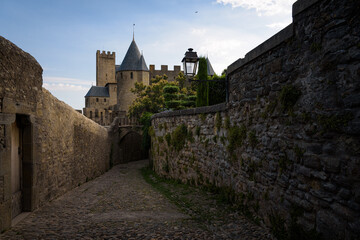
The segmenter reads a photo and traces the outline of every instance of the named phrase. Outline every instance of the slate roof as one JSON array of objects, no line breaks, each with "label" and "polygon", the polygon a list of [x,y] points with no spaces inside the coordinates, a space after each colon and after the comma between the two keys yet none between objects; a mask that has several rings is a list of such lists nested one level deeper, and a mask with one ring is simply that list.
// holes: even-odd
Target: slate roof
[{"label": "slate roof", "polygon": [[212,76],[216,74],[215,73],[211,64],[208,58],[206,58],[207,66],[207,74],[208,76]]},{"label": "slate roof", "polygon": [[88,92],[85,96],[86,97],[110,97],[109,95],[109,91],[107,87],[104,87],[92,86]]},{"label": "slate roof", "polygon": [[148,71],[148,66],[147,68],[146,63],[143,56],[141,55],[139,50],[134,40],[131,43],[129,48],[124,58],[121,65],[116,71]]}]

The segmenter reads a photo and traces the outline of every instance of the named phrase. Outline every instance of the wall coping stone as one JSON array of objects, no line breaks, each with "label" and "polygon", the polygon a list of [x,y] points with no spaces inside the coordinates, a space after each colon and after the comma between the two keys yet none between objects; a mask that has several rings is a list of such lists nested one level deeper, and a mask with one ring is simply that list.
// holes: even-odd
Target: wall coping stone
[{"label": "wall coping stone", "polygon": [[230,74],[236,70],[241,67],[260,56],[274,48],[293,36],[293,25],[291,22],[291,24],[265,41],[249,52],[245,55],[245,58],[241,58],[236,61],[230,65],[229,65],[227,69],[227,73]]},{"label": "wall coping stone", "polygon": [[292,7],[292,15],[293,17],[297,15],[311,6],[319,1],[320,0],[299,0],[295,2]]},{"label": "wall coping stone", "polygon": [[153,115],[151,119],[169,117],[179,116],[190,115],[194,115],[208,113],[214,113],[222,111],[225,111],[227,108],[227,104],[225,103],[220,103],[220,104],[209,106],[200,107],[196,108],[180,110],[173,111],[169,111],[158,113]]},{"label": "wall coping stone", "polygon": [[[227,71],[228,75],[232,73],[236,70],[241,67],[260,56],[274,48],[293,36],[294,31],[293,28],[293,23],[292,23],[286,27],[265,41],[252,50],[247,53],[244,58],[240,58],[230,65],[228,66]],[[293,4],[292,9],[292,15],[293,17],[302,12],[320,0],[299,0]]]}]

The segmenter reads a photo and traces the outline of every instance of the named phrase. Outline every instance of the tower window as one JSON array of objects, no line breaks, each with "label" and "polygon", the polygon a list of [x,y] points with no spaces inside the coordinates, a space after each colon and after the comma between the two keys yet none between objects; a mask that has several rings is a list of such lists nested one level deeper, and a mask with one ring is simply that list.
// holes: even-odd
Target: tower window
[{"label": "tower window", "polygon": [[123,76],[122,72],[121,71],[120,76],[122,80]]},{"label": "tower window", "polygon": [[90,120],[92,117],[92,111],[90,111]]},{"label": "tower window", "polygon": [[104,97],[104,102],[106,102],[106,99]]},{"label": "tower window", "polygon": [[96,98],[96,102],[100,101],[98,100],[100,99]]},{"label": "tower window", "polygon": [[132,71],[130,75],[131,79],[133,79],[133,73]]}]

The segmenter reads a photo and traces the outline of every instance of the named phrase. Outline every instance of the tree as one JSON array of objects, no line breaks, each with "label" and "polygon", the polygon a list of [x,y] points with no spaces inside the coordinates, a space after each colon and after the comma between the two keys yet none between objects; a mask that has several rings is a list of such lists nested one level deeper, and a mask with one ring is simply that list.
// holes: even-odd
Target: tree
[{"label": "tree", "polygon": [[138,118],[145,112],[156,113],[165,107],[164,106],[163,87],[170,83],[163,78],[168,78],[165,76],[157,76],[151,80],[152,84],[147,86],[140,82],[135,82],[135,86],[130,91],[135,94],[137,98],[133,102],[129,109],[129,114],[128,112],[129,117],[133,117]]},{"label": "tree", "polygon": [[204,106],[208,106],[209,104],[209,84],[205,81],[208,79],[207,70],[207,63],[205,57],[200,57],[199,62],[199,68],[197,77],[199,81],[197,92],[197,96],[196,105],[198,107]]}]

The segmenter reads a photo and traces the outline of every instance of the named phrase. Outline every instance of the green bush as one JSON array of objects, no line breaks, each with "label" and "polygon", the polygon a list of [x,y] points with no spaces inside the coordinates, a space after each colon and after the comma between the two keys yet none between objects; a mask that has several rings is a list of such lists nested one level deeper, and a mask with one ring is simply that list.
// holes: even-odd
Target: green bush
[{"label": "green bush", "polygon": [[178,95],[171,93],[166,93],[164,94],[163,94],[165,101],[177,100],[178,99]]},{"label": "green bush", "polygon": [[181,105],[181,101],[179,100],[170,100],[172,101],[167,101],[166,103],[166,107],[172,109],[178,109]]},{"label": "green bush", "polygon": [[170,93],[170,94],[179,92],[179,87],[174,85],[166,85],[165,87],[164,85],[163,92],[166,93]]},{"label": "green bush", "polygon": [[207,70],[207,63],[205,58],[203,57],[202,56],[199,60],[199,67],[198,74],[197,76],[200,82],[198,84],[197,93],[196,106],[199,107],[204,106],[208,106],[209,104],[209,86],[208,82],[201,82],[201,80],[206,80],[208,79]]},{"label": "green bush", "polygon": [[187,126],[184,124],[180,124],[173,132],[171,138],[171,143],[174,147],[176,151],[180,151],[183,148],[188,137],[188,133]]},{"label": "green bush", "polygon": [[282,106],[282,110],[285,111],[291,111],[293,107],[301,95],[301,91],[297,88],[295,86],[289,85],[284,85],[280,93],[279,99]]},{"label": "green bush", "polygon": [[146,158],[151,145],[151,136],[150,138],[151,131],[149,130],[153,129],[151,127],[151,116],[154,114],[147,112],[145,112],[141,115],[140,120],[140,124],[143,125],[142,130],[143,139],[142,140],[142,146],[141,144],[142,149],[146,155]]},{"label": "green bush", "polygon": [[240,126],[242,127],[235,126],[230,128],[229,131],[229,140],[228,151],[231,153],[237,148],[242,146],[243,142],[246,138],[246,129],[245,125]]}]

